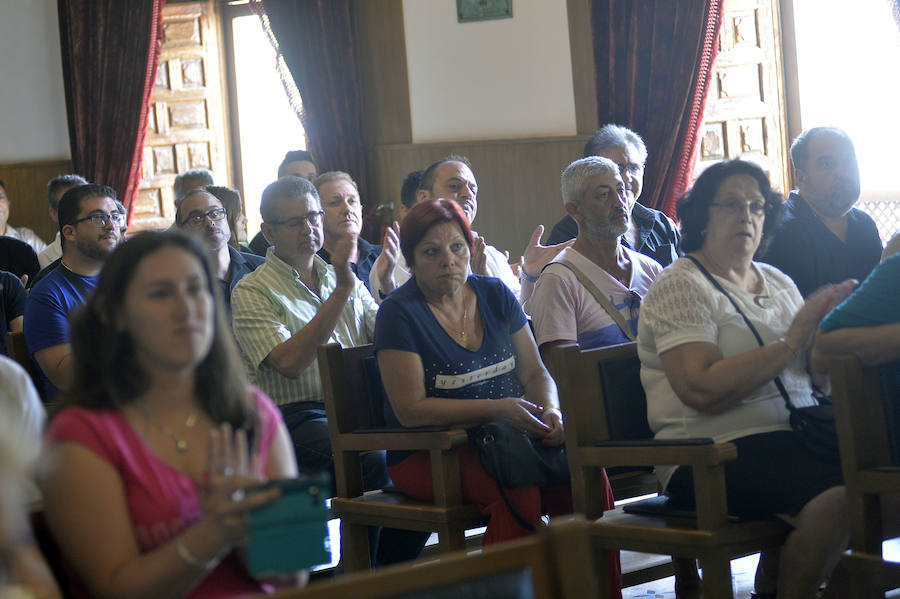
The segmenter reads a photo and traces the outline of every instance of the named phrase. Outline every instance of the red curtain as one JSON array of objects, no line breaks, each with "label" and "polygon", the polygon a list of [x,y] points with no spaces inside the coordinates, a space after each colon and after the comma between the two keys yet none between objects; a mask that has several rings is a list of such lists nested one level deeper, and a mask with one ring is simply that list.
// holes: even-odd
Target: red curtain
[{"label": "red curtain", "polygon": [[58,0],[58,7],[63,70],[73,170],[93,182],[109,185],[115,189],[128,210],[129,222],[140,178],[140,169],[150,98],[156,75],[161,43],[161,11],[165,0]]},{"label": "red curtain", "polygon": [[316,161],[319,172],[330,170],[341,170],[349,173],[358,184],[361,197],[366,198],[366,165],[362,108],[354,39],[352,2],[348,0],[263,0],[264,19],[293,78],[302,100],[301,119],[307,135],[309,149]]},{"label": "red curtain", "polygon": [[722,0],[594,0],[592,4],[592,21],[597,79],[597,93],[600,123],[621,123],[642,135],[648,149],[641,203],[673,215],[677,196],[686,190],[699,146],[699,128],[717,49],[722,17]]}]

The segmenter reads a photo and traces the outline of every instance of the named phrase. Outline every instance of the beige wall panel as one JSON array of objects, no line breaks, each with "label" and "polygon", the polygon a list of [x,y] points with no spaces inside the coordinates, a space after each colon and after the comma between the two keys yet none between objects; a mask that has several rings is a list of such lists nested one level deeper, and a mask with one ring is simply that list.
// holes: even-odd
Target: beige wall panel
[{"label": "beige wall panel", "polygon": [[370,160],[370,196],[367,200],[376,204],[392,203],[399,206],[399,191],[403,180],[410,171],[421,169],[450,153],[465,155],[471,160],[479,187],[478,198],[479,205],[474,228],[499,250],[508,250],[513,260],[518,258],[535,227],[544,223],[547,232],[564,214],[559,185],[560,174],[569,163],[581,156],[587,136],[507,141],[383,145],[374,148]]},{"label": "beige wall panel", "polygon": [[59,175],[71,173],[72,163],[69,159],[0,164],[0,178],[6,185],[11,204],[9,224],[16,227],[23,226],[30,228],[48,243],[54,239],[57,229],[55,225],[49,218],[46,187],[49,180]]}]

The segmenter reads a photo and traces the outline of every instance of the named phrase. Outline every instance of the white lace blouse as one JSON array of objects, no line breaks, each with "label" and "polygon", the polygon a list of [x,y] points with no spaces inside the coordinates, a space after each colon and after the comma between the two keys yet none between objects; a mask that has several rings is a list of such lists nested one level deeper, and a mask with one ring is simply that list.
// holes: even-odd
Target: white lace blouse
[{"label": "white lace blouse", "polygon": [[[683,403],[674,392],[665,374],[660,357],[662,353],[686,343],[705,342],[717,344],[726,359],[759,347],[755,337],[727,298],[713,286],[688,258],[681,258],[663,271],[652,284],[642,304],[639,322],[638,351],[642,365],[641,378],[647,397],[648,419],[656,438],[710,437],[719,443],[754,434],[790,429],[783,400],[772,380],[757,388],[738,405],[722,413],[714,414],[697,411]],[[783,336],[804,301],[791,278],[768,264],[754,262],[753,266],[762,274],[764,288],[761,294],[748,293],[722,277],[715,277],[735,300],[757,329],[765,344],[773,343]],[[812,390],[805,357],[801,356],[790,363],[780,376],[795,406],[812,405]],[[656,468],[660,480],[665,486],[675,467],[666,466]]]}]

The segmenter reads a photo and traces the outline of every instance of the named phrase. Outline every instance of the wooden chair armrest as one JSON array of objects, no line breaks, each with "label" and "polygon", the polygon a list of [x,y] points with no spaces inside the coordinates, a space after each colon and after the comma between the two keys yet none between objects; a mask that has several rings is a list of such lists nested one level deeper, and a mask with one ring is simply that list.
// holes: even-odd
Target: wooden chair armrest
[{"label": "wooden chair armrest", "polygon": [[582,462],[586,464],[609,466],[638,466],[679,465],[697,467],[706,467],[718,465],[737,459],[737,450],[735,445],[731,443],[717,444],[702,440],[651,440],[644,442],[608,442],[600,443],[593,447],[578,449]]},{"label": "wooden chair armrest", "polygon": [[463,446],[468,443],[468,435],[464,429],[452,429],[443,431],[423,432],[412,431],[406,432],[385,432],[381,430],[377,432],[358,432],[340,435],[340,446],[343,451],[390,450],[410,451],[421,450],[450,450]]}]

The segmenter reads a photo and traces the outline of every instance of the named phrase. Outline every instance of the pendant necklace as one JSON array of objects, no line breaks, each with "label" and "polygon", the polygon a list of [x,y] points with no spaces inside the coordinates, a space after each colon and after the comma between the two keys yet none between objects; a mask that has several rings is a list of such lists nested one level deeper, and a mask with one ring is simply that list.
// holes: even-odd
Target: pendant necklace
[{"label": "pendant necklace", "polygon": [[[467,339],[466,324],[468,317],[468,308],[467,304],[464,308],[460,329],[457,331],[448,324],[448,327],[455,331],[459,337],[461,345],[465,345]],[[437,313],[442,317],[444,321],[449,323],[449,320],[443,312],[436,306],[429,303]]]},{"label": "pendant necklace", "polygon": [[[189,447],[188,441],[183,437],[178,436],[173,430],[151,418],[144,406],[144,414],[148,421],[153,424],[165,434],[172,439],[175,445],[177,452],[182,454],[188,451]],[[187,429],[191,429],[196,425],[197,419],[196,415],[192,412],[186,418],[184,425]]]}]

